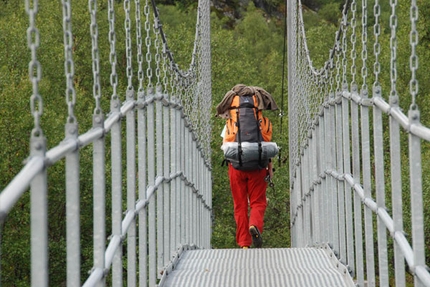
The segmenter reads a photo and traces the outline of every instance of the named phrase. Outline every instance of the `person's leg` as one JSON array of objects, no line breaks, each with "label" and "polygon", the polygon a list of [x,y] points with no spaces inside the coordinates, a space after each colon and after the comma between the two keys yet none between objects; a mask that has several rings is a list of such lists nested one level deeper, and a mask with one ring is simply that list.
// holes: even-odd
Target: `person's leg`
[{"label": "person's leg", "polygon": [[233,198],[234,206],[234,215],[236,223],[236,241],[238,245],[242,247],[251,245],[252,241],[251,235],[249,233],[248,206],[248,197],[246,179],[243,172],[235,169],[229,164],[229,171],[230,185]]},{"label": "person's leg", "polygon": [[267,205],[266,194],[267,183],[264,179],[266,175],[266,169],[261,169],[263,170],[254,171],[248,175],[248,191],[249,195],[250,209],[249,226],[253,226],[257,227],[261,234],[263,232],[264,224],[264,216]]}]

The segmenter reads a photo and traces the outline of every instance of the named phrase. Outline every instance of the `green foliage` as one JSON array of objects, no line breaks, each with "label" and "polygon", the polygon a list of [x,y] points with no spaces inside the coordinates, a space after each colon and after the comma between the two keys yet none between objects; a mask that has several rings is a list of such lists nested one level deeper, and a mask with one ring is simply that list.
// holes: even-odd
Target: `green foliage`
[{"label": "green foliage", "polygon": [[[9,27],[9,29],[1,29],[0,38],[0,70],[0,131],[2,135],[0,139],[0,170],[2,175],[0,179],[0,189],[2,190],[15,175],[22,165],[22,161],[28,156],[29,135],[33,125],[33,121],[29,115],[29,96],[31,92],[31,86],[27,74],[28,57],[20,55],[26,44],[24,13],[14,13],[14,9],[18,9],[17,5],[5,5],[5,9],[0,8],[1,12],[6,11],[0,17],[0,27]],[[2,260],[6,259],[1,266],[2,275],[1,275],[3,286],[28,286],[30,271],[28,262],[29,254],[30,230],[28,194],[25,194],[12,211],[1,232],[8,235],[2,237],[3,242],[1,242]],[[18,11],[25,11],[21,4]],[[15,23],[9,26],[8,23]],[[19,116],[25,114],[29,116]]]},{"label": "green foliage", "polygon": [[341,13],[342,11],[340,6],[339,3],[331,3],[322,7],[319,11],[319,15],[328,22],[334,24],[339,24],[339,22],[341,18]]}]

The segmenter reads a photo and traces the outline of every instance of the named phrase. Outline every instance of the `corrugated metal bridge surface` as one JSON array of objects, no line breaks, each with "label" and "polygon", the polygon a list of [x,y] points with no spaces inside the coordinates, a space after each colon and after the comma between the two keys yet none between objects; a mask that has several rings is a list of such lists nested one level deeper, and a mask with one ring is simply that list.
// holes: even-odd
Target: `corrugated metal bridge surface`
[{"label": "corrugated metal bridge surface", "polygon": [[174,270],[170,273],[162,286],[183,287],[198,286],[211,287],[209,286],[236,287],[246,286],[250,287],[254,286],[313,287],[336,287],[355,286],[349,274],[344,266],[336,263],[337,259],[329,254],[324,249],[310,248],[282,248],[278,249],[223,249],[201,250],[189,250],[184,252]]}]

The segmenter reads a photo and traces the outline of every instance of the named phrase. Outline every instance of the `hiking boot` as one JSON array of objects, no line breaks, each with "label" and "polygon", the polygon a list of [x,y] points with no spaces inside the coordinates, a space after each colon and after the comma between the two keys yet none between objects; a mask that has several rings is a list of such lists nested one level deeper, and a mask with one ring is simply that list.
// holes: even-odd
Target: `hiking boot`
[{"label": "hiking boot", "polygon": [[250,226],[249,229],[249,231],[252,237],[253,244],[255,248],[261,248],[262,246],[263,241],[262,240],[261,234],[257,227],[255,226]]}]

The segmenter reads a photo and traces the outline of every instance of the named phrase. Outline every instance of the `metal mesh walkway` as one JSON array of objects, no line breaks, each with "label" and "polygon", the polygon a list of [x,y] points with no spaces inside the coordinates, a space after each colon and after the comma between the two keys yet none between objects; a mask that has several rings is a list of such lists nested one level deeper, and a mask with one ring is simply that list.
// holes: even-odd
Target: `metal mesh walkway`
[{"label": "metal mesh walkway", "polygon": [[235,287],[245,286],[249,287],[254,286],[313,287],[337,287],[354,286],[352,279],[344,266],[336,263],[337,259],[332,255],[333,261],[330,255],[322,249],[312,248],[283,248],[281,249],[250,249],[246,250],[238,249],[190,250],[183,253],[175,269],[168,276],[163,286],[203,286],[208,287],[212,286]]}]

